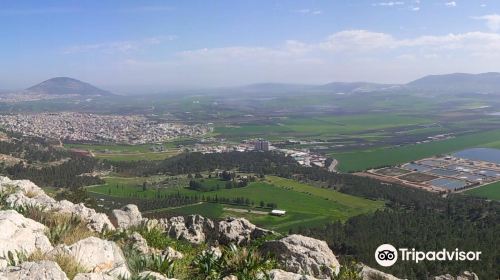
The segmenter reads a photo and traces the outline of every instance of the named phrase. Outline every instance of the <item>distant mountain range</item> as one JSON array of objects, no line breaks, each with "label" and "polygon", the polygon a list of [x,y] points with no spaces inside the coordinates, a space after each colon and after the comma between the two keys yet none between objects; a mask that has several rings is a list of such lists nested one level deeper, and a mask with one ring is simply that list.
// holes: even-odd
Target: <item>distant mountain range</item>
[{"label": "distant mountain range", "polygon": [[90,84],[76,79],[65,77],[57,77],[45,81],[29,88],[24,91],[24,93],[31,94],[58,95],[68,95],[91,96],[108,96],[113,94],[108,91],[103,90],[94,86]]},{"label": "distant mountain range", "polygon": [[417,89],[431,91],[459,92],[466,93],[464,92],[483,93],[491,93],[500,94],[500,73],[494,72],[489,73],[475,74],[458,73],[442,75],[429,75],[406,84],[406,86]]},{"label": "distant mountain range", "polygon": [[[500,94],[500,73],[490,72],[491,73],[473,74],[459,73],[440,75],[430,75],[405,84],[382,84],[366,82],[336,82],[320,85],[277,83],[260,83],[237,87],[210,89],[189,90],[181,91],[176,94],[191,94],[226,95],[245,94],[249,97],[256,96],[283,96],[288,94],[323,93],[341,94],[370,92],[395,93],[429,93],[437,94],[441,93],[478,94]],[[46,99],[66,97],[87,97],[114,96],[111,92],[98,88],[88,83],[68,77],[57,77],[45,81],[20,92],[4,93],[0,99],[24,100],[19,96],[36,96],[36,99]]]},{"label": "distant mountain range", "polygon": [[236,88],[237,90],[247,92],[260,93],[267,92],[271,93],[302,92],[320,92],[343,93],[370,92],[378,92],[415,91],[453,93],[477,93],[500,94],[500,73],[492,72],[491,73],[473,74],[458,73],[441,75],[430,75],[405,84],[383,84],[364,82],[335,82],[322,85],[304,85],[298,84],[268,83],[254,84]]}]

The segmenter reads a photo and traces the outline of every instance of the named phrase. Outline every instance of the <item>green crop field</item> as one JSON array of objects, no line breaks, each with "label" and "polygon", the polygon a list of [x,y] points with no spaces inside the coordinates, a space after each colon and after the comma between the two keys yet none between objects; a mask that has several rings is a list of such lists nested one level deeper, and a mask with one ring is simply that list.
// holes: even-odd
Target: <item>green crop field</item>
[{"label": "green crop field", "polygon": [[234,126],[216,127],[215,133],[230,139],[242,139],[246,137],[265,137],[269,139],[295,137],[333,137],[345,134],[356,134],[357,137],[363,137],[364,132],[371,133],[375,130],[409,126],[410,125],[431,124],[432,120],[427,118],[394,114],[366,114],[368,115],[345,116],[330,116],[306,118],[291,118],[277,119],[273,120],[268,123],[250,123]]},{"label": "green crop field", "polygon": [[[287,179],[270,176],[264,181],[250,183],[247,187],[228,189],[222,188],[216,191],[200,192],[186,188],[187,180],[181,178],[174,180],[165,187],[142,189],[141,185],[145,178],[124,178],[114,177],[106,178],[106,184],[98,186],[89,187],[88,191],[110,196],[142,198],[155,198],[158,193],[165,194],[172,194],[179,193],[189,195],[217,196],[221,198],[233,198],[244,197],[259,205],[260,201],[276,203],[278,208],[287,211],[287,215],[283,217],[276,217],[259,213],[249,213],[245,211],[235,211],[234,208],[253,209],[259,211],[270,211],[266,209],[211,203],[203,203],[169,209],[163,209],[158,213],[183,214],[199,214],[217,218],[228,216],[242,216],[261,226],[280,231],[286,231],[291,228],[302,226],[311,226],[320,225],[330,221],[339,220],[343,221],[352,216],[374,211],[382,207],[384,202],[368,200],[340,193],[332,190],[319,188]],[[150,180],[158,182],[164,180],[164,177],[159,176]]]},{"label": "green crop field", "polygon": [[359,171],[384,166],[391,166],[404,163],[439,154],[449,153],[472,147],[494,147],[498,145],[500,137],[500,129],[494,131],[484,132],[461,136],[455,138],[439,141],[398,147],[382,148],[371,150],[349,152],[347,153],[331,153],[330,155],[339,161],[337,168],[340,171],[346,172]]},{"label": "green crop field", "polygon": [[496,200],[500,201],[500,182],[490,184],[486,185],[473,189],[466,191],[465,193],[475,196]]}]

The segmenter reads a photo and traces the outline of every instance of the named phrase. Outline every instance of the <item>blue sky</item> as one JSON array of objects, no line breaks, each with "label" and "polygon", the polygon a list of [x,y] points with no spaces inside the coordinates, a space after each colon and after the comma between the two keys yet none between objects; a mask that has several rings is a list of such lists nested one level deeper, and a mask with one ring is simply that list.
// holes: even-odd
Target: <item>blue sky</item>
[{"label": "blue sky", "polygon": [[188,88],[238,85],[259,82],[324,83],[334,81],[346,81],[405,82],[423,75],[440,73],[500,71],[500,0],[429,0],[387,1],[383,0],[335,1],[234,0],[200,1],[42,1],[2,0],[0,6],[0,89],[23,88],[53,76],[70,76],[113,89],[135,89]]}]

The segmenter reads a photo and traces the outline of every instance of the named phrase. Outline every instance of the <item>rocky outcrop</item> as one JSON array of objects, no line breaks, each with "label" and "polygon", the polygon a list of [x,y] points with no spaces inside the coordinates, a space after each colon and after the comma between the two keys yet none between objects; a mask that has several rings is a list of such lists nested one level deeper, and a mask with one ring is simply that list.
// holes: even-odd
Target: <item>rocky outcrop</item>
[{"label": "rocky outcrop", "polygon": [[65,253],[73,257],[78,263],[89,271],[99,273],[104,273],[116,277],[130,277],[131,274],[126,264],[125,259],[121,250],[114,242],[100,239],[96,237],[90,237],[85,239],[81,240],[70,246],[61,246],[55,249],[58,253]]},{"label": "rocky outcrop", "polygon": [[83,204],[75,204],[66,200],[58,201],[45,194],[43,190],[30,181],[26,180],[11,180],[6,177],[0,177],[0,191],[7,195],[5,200],[8,205],[12,207],[22,207],[33,206],[38,207],[46,211],[54,211],[54,212],[70,214],[77,216],[87,223],[89,229],[100,232],[104,229],[114,230],[114,227],[107,216],[102,213],[98,213],[93,209],[87,207]]},{"label": "rocky outcrop", "polygon": [[73,280],[116,280],[117,278],[101,273],[78,273]]},{"label": "rocky outcrop", "polygon": [[242,218],[235,218],[229,217],[216,224],[211,220],[198,215],[192,215],[185,217],[180,216],[167,219],[143,219],[141,223],[149,228],[156,227],[165,232],[171,237],[177,239],[184,240],[194,244],[199,244],[204,242],[226,244],[234,243],[240,245],[246,245],[251,241],[273,233],[272,231],[267,230],[257,227],[246,219]]},{"label": "rocky outcrop", "polygon": [[438,276],[436,276],[432,279],[437,280],[479,280],[479,277],[473,272],[465,271],[455,277],[449,274]]},{"label": "rocky outcrop", "polygon": [[56,200],[45,194],[43,190],[32,182],[28,180],[11,180],[6,177],[1,177],[0,184],[0,191],[8,194],[5,201],[8,205],[12,207],[35,206],[48,209],[51,209],[57,202]]},{"label": "rocky outcrop", "polygon": [[25,262],[17,266],[13,267],[9,267],[0,273],[0,280],[17,280],[21,279],[40,280],[68,280],[67,276],[61,269],[58,264],[52,261],[42,261],[38,262]]},{"label": "rocky outcrop", "polygon": [[365,265],[363,265],[360,274],[363,280],[401,280],[401,279],[394,276],[375,269]]},{"label": "rocky outcrop", "polygon": [[257,227],[246,219],[242,218],[236,218],[228,217],[218,223],[217,231],[219,243],[223,244],[227,244],[234,243],[240,245],[246,245],[251,241],[256,239],[267,235],[273,232],[263,229]]},{"label": "rocky outcrop", "polygon": [[316,280],[318,279],[311,276],[304,275],[288,272],[278,269],[274,269],[270,271],[269,271],[268,275],[270,280]]},{"label": "rocky outcrop", "polygon": [[137,206],[133,204],[128,204],[122,208],[113,210],[112,212],[118,228],[125,229],[127,229],[132,226],[136,226],[141,224],[142,219],[142,215]]},{"label": "rocky outcrop", "polygon": [[[28,255],[36,251],[45,252],[53,249],[52,245],[47,237],[44,233],[47,228],[43,225],[25,217],[13,210],[8,210],[4,211],[0,211],[0,259],[6,259],[10,251],[15,258],[17,253],[21,253],[25,255]],[[5,266],[7,262],[3,261],[3,266]]]},{"label": "rocky outcrop", "polygon": [[79,217],[83,220],[87,222],[88,228],[94,231],[99,232],[103,231],[104,229],[113,230],[115,229],[114,225],[110,221],[107,215],[103,213],[99,213],[92,209],[87,207],[82,203],[78,204],[74,204],[66,200],[62,200],[57,203],[53,210],[57,212],[62,213],[71,214]]},{"label": "rocky outcrop", "polygon": [[214,240],[215,227],[214,222],[207,218],[205,218],[199,215],[191,215],[185,218],[181,216],[177,217],[172,217],[168,222],[166,231],[169,236],[176,239],[183,240],[187,241],[194,244],[199,244],[204,242],[208,240]]},{"label": "rocky outcrop", "polygon": [[329,278],[331,274],[338,274],[340,265],[337,259],[326,243],[326,242],[311,238],[299,235],[291,235],[279,240],[269,241],[264,244],[261,249],[263,254],[271,254],[275,256],[280,264],[286,271],[301,274],[310,275],[322,279]]}]

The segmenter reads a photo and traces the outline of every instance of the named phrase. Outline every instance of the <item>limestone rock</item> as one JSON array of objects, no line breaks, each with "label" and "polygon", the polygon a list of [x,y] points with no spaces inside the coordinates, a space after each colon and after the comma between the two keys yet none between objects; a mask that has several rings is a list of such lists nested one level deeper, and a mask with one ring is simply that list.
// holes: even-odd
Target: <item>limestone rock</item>
[{"label": "limestone rock", "polygon": [[169,259],[181,259],[185,256],[180,252],[179,252],[173,248],[169,246],[161,254]]},{"label": "limestone rock", "polygon": [[210,247],[202,252],[202,254],[211,254],[216,257],[219,258],[222,256],[222,250],[218,247],[210,246],[212,247]]},{"label": "limestone rock", "polygon": [[167,234],[173,238],[187,241],[194,244],[199,244],[204,242],[207,240],[213,239],[213,235],[215,232],[215,227],[213,221],[207,218],[205,218],[199,215],[191,215],[185,218],[181,216],[177,217],[173,217],[169,220]]},{"label": "limestone rock", "polygon": [[110,276],[106,274],[100,273],[78,273],[73,280],[116,280],[117,278]]},{"label": "limestone rock", "polygon": [[467,271],[465,271],[455,277],[449,274],[444,275],[436,276],[432,279],[437,280],[479,280],[478,276],[475,273]]},{"label": "limestone rock", "polygon": [[363,265],[360,274],[363,280],[400,280],[400,278],[398,278],[390,274],[388,274],[370,267],[365,265]]},{"label": "limestone rock", "polygon": [[34,206],[47,209],[51,209],[57,202],[57,201],[45,194],[45,192],[39,187],[30,181],[28,180],[11,180],[6,177],[2,177],[2,180],[0,180],[0,191],[6,193],[10,193],[6,198],[6,202],[9,206],[14,207],[19,207]]},{"label": "limestone rock", "polygon": [[265,230],[257,227],[246,219],[242,218],[235,218],[229,217],[224,220],[220,221],[218,225],[218,239],[221,244],[225,244],[234,243],[239,245],[243,245],[248,244],[252,240],[259,238],[271,233],[271,231]]},{"label": "limestone rock", "polygon": [[[44,233],[46,226],[25,217],[13,210],[7,210],[5,211],[0,211],[0,259],[7,259],[8,252],[17,253],[21,253],[28,255],[36,251],[46,252],[53,249],[52,245],[47,237]],[[5,267],[5,261],[3,265]]]},{"label": "limestone rock", "polygon": [[311,276],[308,276],[294,273],[288,272],[278,269],[274,269],[270,271],[269,272],[269,278],[272,280],[316,280],[318,279]]},{"label": "limestone rock", "polygon": [[67,253],[75,258],[75,260],[90,271],[99,273],[100,272],[116,277],[121,277],[128,278],[131,274],[126,264],[126,261],[120,248],[113,242],[104,240],[94,237],[90,237],[79,241],[72,245],[66,248]]},{"label": "limestone rock", "polygon": [[225,277],[221,279],[223,280],[238,280],[238,278],[234,275],[228,275],[230,276],[225,276]]},{"label": "limestone rock", "polygon": [[139,275],[140,278],[144,278],[158,280],[177,280],[172,278],[167,278],[167,277],[159,273],[150,271],[143,271],[145,272],[141,272]]},{"label": "limestone rock", "polygon": [[9,267],[4,271],[0,273],[0,279],[5,280],[16,280],[20,279],[41,280],[68,280],[67,276],[61,269],[57,263],[50,261],[41,261],[39,262],[25,262],[18,266],[13,267]]},{"label": "limestone rock", "polygon": [[124,229],[141,224],[142,220],[142,215],[137,206],[133,204],[128,204],[120,209],[116,209],[112,211],[114,219],[115,219],[117,224],[118,228]]},{"label": "limestone rock", "polygon": [[82,204],[74,204],[66,200],[58,201],[49,196],[39,187],[30,181],[28,180],[11,180],[6,177],[0,177],[0,191],[8,194],[5,200],[8,205],[14,207],[21,207],[32,206],[39,207],[49,212],[49,210],[61,213],[73,214],[79,217],[88,223],[89,229],[99,232],[106,228],[110,230],[114,230],[114,227],[111,223],[106,215],[102,213],[98,213],[93,209],[88,208]]},{"label": "limestone rock", "polygon": [[323,279],[328,278],[332,274],[338,274],[340,265],[337,259],[326,243],[323,241],[300,235],[290,235],[279,240],[265,242],[261,249],[264,254],[273,254],[286,271],[295,273],[308,275]]},{"label": "limestone rock", "polygon": [[148,254],[150,253],[150,249],[147,243],[147,242],[139,233],[135,232],[128,237],[128,241],[132,243],[132,247],[139,252],[143,254]]},{"label": "limestone rock", "polygon": [[98,213],[93,209],[86,207],[83,203],[77,204],[73,204],[72,202],[65,200],[61,200],[54,208],[54,210],[61,213],[66,213],[75,215],[79,217],[83,220],[87,222],[88,228],[99,233],[105,229],[112,230],[116,229],[110,221],[106,214],[102,213]]}]

